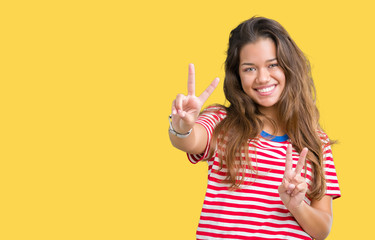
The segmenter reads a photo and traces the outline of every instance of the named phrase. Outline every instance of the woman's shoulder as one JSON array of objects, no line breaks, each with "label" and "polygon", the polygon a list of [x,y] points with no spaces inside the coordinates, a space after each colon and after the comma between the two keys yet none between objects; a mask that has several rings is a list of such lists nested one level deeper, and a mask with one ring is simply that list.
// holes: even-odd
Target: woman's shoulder
[{"label": "woman's shoulder", "polygon": [[318,128],[317,131],[316,131],[319,137],[324,145],[329,145],[331,142],[327,134],[320,128]]},{"label": "woman's shoulder", "polygon": [[211,105],[205,108],[201,113],[201,115],[213,115],[220,119],[221,120],[225,118],[227,114],[227,111],[225,106],[217,104],[213,105]]}]

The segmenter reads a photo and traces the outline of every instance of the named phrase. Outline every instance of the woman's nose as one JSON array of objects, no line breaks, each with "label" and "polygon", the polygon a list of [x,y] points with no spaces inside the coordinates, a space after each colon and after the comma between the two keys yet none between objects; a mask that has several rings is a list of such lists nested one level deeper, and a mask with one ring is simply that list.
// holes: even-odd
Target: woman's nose
[{"label": "woman's nose", "polygon": [[258,82],[263,83],[268,82],[270,79],[270,74],[268,70],[269,69],[260,68],[258,72]]}]

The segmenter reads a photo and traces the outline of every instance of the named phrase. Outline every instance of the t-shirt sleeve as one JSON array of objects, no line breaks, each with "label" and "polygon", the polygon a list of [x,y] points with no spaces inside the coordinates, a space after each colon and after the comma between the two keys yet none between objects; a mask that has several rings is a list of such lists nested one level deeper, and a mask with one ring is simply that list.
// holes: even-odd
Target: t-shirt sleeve
[{"label": "t-shirt sleeve", "polygon": [[327,138],[323,140],[324,144],[323,152],[324,166],[325,175],[327,188],[326,191],[326,195],[329,195],[333,197],[333,199],[338,198],[341,196],[341,192],[339,186],[336,170],[333,160],[333,157],[331,147],[329,143],[328,137],[324,134]]},{"label": "t-shirt sleeve", "polygon": [[199,116],[196,122],[196,123],[200,124],[204,127],[206,131],[208,136],[207,140],[206,147],[203,153],[199,154],[193,154],[187,153],[188,158],[191,163],[195,164],[204,159],[207,158],[210,150],[210,143],[215,126],[226,116],[225,110],[223,108],[214,106],[215,107],[209,107],[204,110]]}]

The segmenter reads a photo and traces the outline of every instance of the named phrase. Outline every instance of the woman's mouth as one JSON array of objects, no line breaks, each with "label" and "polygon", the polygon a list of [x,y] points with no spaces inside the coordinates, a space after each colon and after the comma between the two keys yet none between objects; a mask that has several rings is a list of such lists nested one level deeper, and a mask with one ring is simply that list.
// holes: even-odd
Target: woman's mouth
[{"label": "woman's mouth", "polygon": [[260,88],[256,88],[256,91],[261,95],[268,95],[272,94],[273,90],[275,89],[276,85],[271,85],[273,86],[269,86]]}]

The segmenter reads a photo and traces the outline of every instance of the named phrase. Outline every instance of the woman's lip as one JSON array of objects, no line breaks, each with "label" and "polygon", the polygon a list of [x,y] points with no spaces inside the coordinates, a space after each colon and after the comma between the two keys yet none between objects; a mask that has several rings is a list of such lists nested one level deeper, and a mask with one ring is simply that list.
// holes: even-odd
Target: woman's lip
[{"label": "woman's lip", "polygon": [[275,90],[277,85],[275,84],[273,85],[272,85],[256,88],[255,89],[259,95],[264,96],[271,95]]}]

